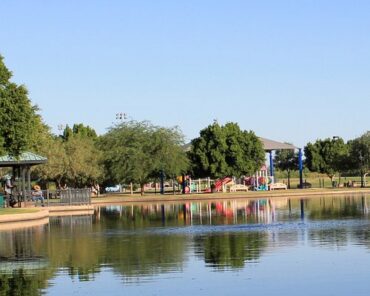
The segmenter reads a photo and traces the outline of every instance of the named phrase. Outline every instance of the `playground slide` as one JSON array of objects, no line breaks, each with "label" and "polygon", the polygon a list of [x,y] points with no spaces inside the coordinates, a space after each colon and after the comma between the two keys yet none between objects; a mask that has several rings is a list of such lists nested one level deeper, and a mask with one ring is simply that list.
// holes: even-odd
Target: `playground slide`
[{"label": "playground slide", "polygon": [[[221,178],[215,181],[215,190],[218,191],[222,190],[222,187],[223,185],[228,183],[232,181],[232,178],[228,177],[223,177],[225,178]],[[211,192],[211,188],[207,188],[204,192],[209,193]]]},{"label": "playground slide", "polygon": [[220,191],[221,190],[223,185],[228,183],[232,181],[232,178],[229,177],[225,177],[217,180],[216,179],[215,186],[216,191]]}]

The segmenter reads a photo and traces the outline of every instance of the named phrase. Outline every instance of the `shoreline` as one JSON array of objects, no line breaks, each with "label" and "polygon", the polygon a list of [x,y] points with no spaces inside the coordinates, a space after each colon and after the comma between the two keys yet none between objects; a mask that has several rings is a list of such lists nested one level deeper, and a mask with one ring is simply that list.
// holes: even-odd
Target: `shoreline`
[{"label": "shoreline", "polygon": [[8,214],[0,215],[0,231],[5,230],[9,230],[39,226],[49,223],[49,217],[59,216],[80,215],[90,215],[94,213],[95,206],[91,205],[78,205],[76,206],[53,206],[46,208],[31,208],[37,210],[34,212],[28,212],[22,213],[22,209],[30,209],[28,208],[19,208],[19,213]]},{"label": "shoreline", "polygon": [[49,217],[59,216],[80,215],[92,215],[98,206],[117,205],[127,205],[157,203],[178,203],[226,200],[230,200],[278,198],[306,198],[318,196],[354,195],[365,194],[370,194],[370,188],[361,188],[355,189],[307,189],[301,190],[297,189],[274,191],[262,191],[258,192],[254,191],[238,193],[222,193],[173,195],[169,194],[162,195],[148,194],[143,196],[139,195],[120,194],[108,195],[92,198],[91,205],[63,206],[52,206],[45,208],[40,208],[33,212],[22,213],[22,208],[16,213],[0,215],[0,231],[7,230],[30,227],[39,226],[49,223]]},{"label": "shoreline", "polygon": [[92,205],[100,206],[114,204],[136,204],[145,203],[168,202],[182,202],[223,200],[242,199],[279,198],[283,197],[298,198],[305,198],[317,196],[343,195],[366,194],[370,194],[370,188],[361,188],[355,189],[351,188],[351,189],[298,189],[285,190],[265,191],[254,191],[231,193],[212,193],[206,194],[202,193],[190,194],[166,194],[162,195],[148,194],[142,196],[138,194],[130,195],[125,193],[121,194],[108,195],[101,197],[96,197],[92,198]]}]

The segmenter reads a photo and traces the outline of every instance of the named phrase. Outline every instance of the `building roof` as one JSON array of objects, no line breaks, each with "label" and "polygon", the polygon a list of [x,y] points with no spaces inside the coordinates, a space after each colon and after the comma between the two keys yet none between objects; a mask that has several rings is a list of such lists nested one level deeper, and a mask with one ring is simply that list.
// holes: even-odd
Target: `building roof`
[{"label": "building roof", "polygon": [[[294,150],[299,148],[291,144],[285,143],[280,142],[260,137],[261,138],[259,138],[263,145],[263,147],[265,151],[280,150]],[[182,146],[182,147],[185,152],[186,150],[186,152],[191,150],[191,143],[188,143]]]},{"label": "building roof", "polygon": [[260,139],[263,144],[264,149],[265,151],[280,150],[294,150],[299,148],[291,144],[278,142],[276,141],[260,137],[259,139]]},{"label": "building roof", "polygon": [[41,156],[31,152],[25,152],[20,155],[18,159],[14,157],[9,155],[5,155],[0,157],[0,167],[7,167],[23,165],[33,165],[42,164],[47,162],[47,158]]}]

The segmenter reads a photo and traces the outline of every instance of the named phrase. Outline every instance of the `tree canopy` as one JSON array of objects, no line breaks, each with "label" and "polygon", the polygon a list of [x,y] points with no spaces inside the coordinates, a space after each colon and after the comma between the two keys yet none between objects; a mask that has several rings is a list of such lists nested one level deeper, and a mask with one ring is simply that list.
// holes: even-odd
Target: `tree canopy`
[{"label": "tree canopy", "polygon": [[58,186],[65,184],[75,187],[89,186],[100,180],[102,176],[101,157],[101,153],[98,148],[95,141],[96,135],[95,131],[89,127],[85,127],[81,124],[73,126],[79,126],[80,130],[86,129],[90,133],[85,133],[75,132],[67,126],[65,130],[72,130],[68,137],[58,137],[50,135],[42,138],[41,144],[36,151],[48,158],[48,162],[43,165],[35,167],[34,172],[39,179],[46,182],[46,180],[55,181]]},{"label": "tree canopy", "polygon": [[27,89],[22,85],[18,85],[10,81],[12,74],[4,64],[2,55],[0,58],[0,153],[7,153],[16,157],[20,155],[24,151],[30,148],[35,139],[35,134],[38,130],[34,127],[40,124],[41,119],[37,114],[38,108],[32,105],[28,97]]},{"label": "tree canopy", "polygon": [[216,122],[200,131],[200,136],[192,140],[191,145],[191,149],[188,154],[192,165],[192,172],[195,177],[205,177],[210,176],[213,178],[218,178],[226,176],[235,176],[239,177],[245,175],[252,174],[260,169],[265,159],[265,153],[261,142],[257,136],[251,131],[242,131],[237,123],[228,123],[222,126]]},{"label": "tree canopy", "polygon": [[67,124],[63,131],[63,133],[61,136],[64,141],[68,141],[70,137],[75,136],[83,137],[85,138],[89,138],[93,140],[97,140],[97,135],[94,129],[89,126],[85,126],[85,125],[81,123],[79,124],[74,124],[72,128],[70,128]]},{"label": "tree canopy", "polygon": [[99,147],[103,151],[103,155],[105,170],[105,178],[117,183],[129,183],[131,182],[140,184],[143,192],[144,185],[158,176],[161,170],[168,176],[175,176],[187,171],[188,161],[182,148],[183,142],[183,136],[178,128],[166,128],[155,126],[148,122],[129,121],[120,124],[111,128],[99,141]]},{"label": "tree canopy", "polygon": [[362,175],[370,170],[370,131],[368,131],[361,136],[355,139],[348,142],[349,148],[349,158],[348,162],[349,166],[349,169],[357,171]]},{"label": "tree canopy", "polygon": [[274,162],[276,167],[281,170],[283,171],[287,171],[288,175],[288,188],[290,188],[290,174],[292,170],[297,170],[298,166],[298,153],[297,153],[293,150],[277,150],[275,154]]},{"label": "tree canopy", "polygon": [[342,138],[334,138],[332,139],[328,138],[323,140],[318,140],[314,143],[308,143],[304,149],[306,160],[306,165],[309,169],[311,171],[327,174],[331,179],[339,172],[345,168],[346,158],[348,154],[348,146],[344,142]]}]

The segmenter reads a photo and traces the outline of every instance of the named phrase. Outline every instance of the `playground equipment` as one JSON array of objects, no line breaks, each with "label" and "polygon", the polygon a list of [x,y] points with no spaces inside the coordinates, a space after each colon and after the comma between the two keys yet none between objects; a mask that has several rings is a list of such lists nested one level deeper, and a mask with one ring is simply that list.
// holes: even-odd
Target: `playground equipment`
[{"label": "playground equipment", "polygon": [[268,171],[266,165],[263,165],[261,169],[254,174],[253,176],[247,177],[246,177],[244,181],[246,185],[250,186],[256,191],[265,191],[269,190],[269,185],[273,184],[274,182],[274,177],[268,175]]},{"label": "playground equipment", "polygon": [[221,192],[226,192],[226,185],[231,184],[233,181],[234,180],[230,177],[225,177],[223,178],[217,179],[213,184],[213,190],[212,189],[211,187],[206,189],[204,192],[206,193],[210,193],[211,192],[214,190],[216,192],[223,191]]}]

